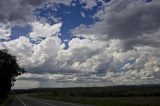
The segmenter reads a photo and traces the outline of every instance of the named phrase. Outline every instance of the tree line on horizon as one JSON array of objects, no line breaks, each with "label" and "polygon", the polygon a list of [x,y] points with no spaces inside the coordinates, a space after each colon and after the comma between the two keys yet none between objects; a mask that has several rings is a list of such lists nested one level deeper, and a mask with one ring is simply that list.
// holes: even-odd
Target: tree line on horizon
[{"label": "tree line on horizon", "polygon": [[119,86],[101,87],[85,87],[67,88],[44,88],[26,89],[20,89],[12,90],[12,93],[15,94],[34,94],[39,94],[37,95],[52,97],[52,96],[57,97],[62,96],[67,97],[65,96],[78,97],[143,97],[156,96],[160,96],[160,85],[156,85],[158,84],[154,85],[137,85]]}]

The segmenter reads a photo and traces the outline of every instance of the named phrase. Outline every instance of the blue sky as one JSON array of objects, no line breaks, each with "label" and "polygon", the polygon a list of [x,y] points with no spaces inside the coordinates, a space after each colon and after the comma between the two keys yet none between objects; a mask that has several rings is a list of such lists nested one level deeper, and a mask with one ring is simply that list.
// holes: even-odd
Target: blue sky
[{"label": "blue sky", "polygon": [[[39,20],[43,19],[48,23],[51,25],[56,24],[54,23],[62,22],[63,24],[62,28],[61,26],[61,32],[60,30],[61,35],[60,37],[62,41],[69,40],[70,40],[74,37],[72,33],[71,34],[71,30],[82,24],[87,25],[91,25],[99,21],[99,19],[94,17],[98,10],[103,9],[102,2],[101,2],[97,0],[96,6],[93,6],[92,9],[86,9],[83,7],[87,4],[83,3],[80,3],[80,0],[74,0],[70,3],[72,4],[76,4],[77,5],[73,6],[62,4],[61,3],[59,4],[46,3],[43,7],[35,9],[33,12],[33,13],[37,18],[35,19],[41,21]],[[16,26],[12,27],[11,32],[11,34],[10,39],[12,40],[20,37],[28,34],[32,31],[32,27],[29,25],[25,25],[27,26]],[[108,2],[111,0],[104,0],[104,2]],[[151,2],[151,0],[146,0],[146,2]],[[84,16],[82,15],[83,13],[84,15]]]},{"label": "blue sky", "polygon": [[[61,32],[60,30],[61,35],[60,37],[62,41],[66,40],[70,40],[74,37],[73,36],[71,32],[71,29],[73,29],[82,24],[87,25],[91,25],[98,21],[99,21],[99,19],[92,16],[97,13],[98,10],[103,9],[102,2],[101,2],[97,0],[96,6],[93,6],[92,9],[86,9],[83,7],[87,4],[83,3],[80,3],[80,0],[74,0],[70,3],[72,4],[74,3],[77,5],[73,6],[62,4],[58,4],[46,3],[43,7],[35,9],[33,12],[33,13],[37,18],[35,19],[39,20],[43,19],[48,23],[51,25],[52,25],[59,22],[60,20],[63,24],[62,28],[61,26]],[[11,34],[10,39],[12,40],[20,37],[28,34],[32,31],[32,27],[29,25],[25,25],[27,26],[16,26],[12,27],[11,32]],[[108,2],[111,0],[104,0],[104,2]],[[146,0],[146,2],[150,2],[153,0]],[[84,15],[84,16],[82,15],[83,13]]]},{"label": "blue sky", "polygon": [[17,77],[14,88],[24,88],[47,87],[54,87],[101,86],[137,84],[160,84],[159,74],[160,76],[160,50],[159,46],[160,42],[160,35],[159,37],[160,29],[160,17],[159,13],[160,5],[160,0],[84,0],[45,0],[37,1],[29,0],[27,1],[23,0],[20,2],[2,0],[0,12],[0,49],[8,49],[8,52],[16,56],[19,64],[26,69],[27,73]]},{"label": "blue sky", "polygon": [[[60,33],[62,35],[58,36],[61,38],[62,42],[67,41],[65,40],[70,40],[74,37],[71,31],[73,29],[82,24],[87,25],[91,25],[95,23],[98,19],[93,17],[97,12],[99,10],[103,8],[102,6],[102,2],[97,2],[96,6],[93,6],[92,9],[86,9],[83,7],[87,4],[83,3],[79,3],[81,2],[78,0],[70,2],[77,5],[73,6],[62,4],[56,4],[48,3],[43,6],[43,7],[35,9],[33,12],[33,13],[37,18],[35,19],[41,21],[42,19],[44,20],[51,25],[55,24],[56,23],[61,22],[63,23],[63,27],[62,25]],[[32,30],[32,26],[28,25],[24,26],[14,26],[12,29],[10,38],[11,40],[19,38],[21,36],[27,36]],[[66,46],[66,48],[68,47],[67,44],[67,42],[65,42]],[[105,2],[111,1],[109,0],[105,0]]]}]

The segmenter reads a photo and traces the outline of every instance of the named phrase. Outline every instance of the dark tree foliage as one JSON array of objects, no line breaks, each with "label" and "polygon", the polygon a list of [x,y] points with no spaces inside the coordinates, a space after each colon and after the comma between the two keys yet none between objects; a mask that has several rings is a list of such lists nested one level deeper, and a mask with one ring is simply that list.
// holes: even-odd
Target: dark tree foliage
[{"label": "dark tree foliage", "polygon": [[13,56],[6,51],[8,50],[0,50],[0,101],[1,101],[7,98],[7,97],[10,92],[11,88],[13,85],[15,81],[15,77],[19,76],[20,75],[26,71],[18,65],[17,61],[15,56]]}]

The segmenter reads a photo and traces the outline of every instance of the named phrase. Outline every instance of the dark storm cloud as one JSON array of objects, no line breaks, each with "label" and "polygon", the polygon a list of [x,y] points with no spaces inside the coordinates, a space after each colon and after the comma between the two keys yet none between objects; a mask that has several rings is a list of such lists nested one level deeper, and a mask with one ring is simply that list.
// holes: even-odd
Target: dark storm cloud
[{"label": "dark storm cloud", "polygon": [[[129,49],[134,47],[135,46],[139,45],[156,46],[160,43],[159,42],[154,40],[160,39],[159,35],[156,35],[156,39],[152,39],[154,38],[153,33],[159,31],[160,27],[160,16],[159,12],[160,8],[160,1],[158,0],[154,0],[148,3],[147,4],[145,0],[118,0],[113,0],[107,4],[104,8],[94,16],[101,20],[92,25],[86,26],[87,25],[82,25],[76,28],[73,32],[76,36],[82,36],[86,38],[91,38],[104,40],[117,39],[121,39],[124,43],[124,49]],[[147,34],[148,36],[146,37],[143,36]]]},{"label": "dark storm cloud", "polygon": [[[125,4],[122,8],[121,9],[122,4],[120,3],[115,6],[115,8],[112,8],[112,9],[109,14],[109,17],[106,16],[106,19],[107,23],[105,24],[108,24],[106,28],[106,32],[109,36],[111,38],[118,38],[123,39],[134,38],[138,36],[140,36],[145,33],[150,33],[154,32],[158,30],[160,26],[160,17],[159,13],[160,7],[160,2],[156,3],[148,4],[143,2],[137,2],[137,3],[134,7],[130,4],[126,4],[123,2]],[[115,9],[119,9],[118,11]],[[121,0],[123,1],[125,0]]]},{"label": "dark storm cloud", "polygon": [[133,47],[140,46],[145,46],[143,45],[148,46],[149,46],[157,48],[159,48],[160,42],[153,39],[147,38],[143,37],[145,38],[141,37],[143,38],[138,39],[140,38],[135,39],[137,38],[133,39],[132,37],[132,39],[128,39],[124,41],[123,40],[123,45],[124,49],[123,47],[124,50],[133,49]]},{"label": "dark storm cloud", "polygon": [[15,22],[13,23],[20,22],[24,22],[33,20],[33,12],[32,14],[33,9],[36,9],[34,8],[43,4],[43,3],[49,1],[47,0],[0,0],[0,22],[2,23]]},{"label": "dark storm cloud", "polygon": [[106,23],[106,30],[102,33],[105,33],[109,35],[108,37],[113,38],[118,38],[123,39],[134,38],[141,35],[145,33],[151,33],[157,30],[160,26],[160,17],[159,13],[160,7],[160,2],[156,1],[152,3],[149,4],[141,1],[137,1],[131,0],[127,2],[125,0],[121,0],[117,2],[116,0],[113,0],[110,5],[113,7],[106,7],[106,14],[104,17],[104,19]]}]

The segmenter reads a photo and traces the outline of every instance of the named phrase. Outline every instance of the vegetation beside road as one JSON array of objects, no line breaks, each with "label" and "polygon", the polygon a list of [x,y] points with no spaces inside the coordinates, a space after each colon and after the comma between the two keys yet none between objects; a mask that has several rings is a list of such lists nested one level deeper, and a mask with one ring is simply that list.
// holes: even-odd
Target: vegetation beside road
[{"label": "vegetation beside road", "polygon": [[0,106],[6,106],[6,104],[7,104],[12,101],[12,100],[14,97],[15,96],[11,95],[1,103]]},{"label": "vegetation beside road", "polygon": [[79,88],[57,88],[51,89],[45,92],[44,91],[46,90],[43,90],[43,92],[41,92],[29,95],[35,97],[49,99],[62,101],[78,103],[83,104],[89,104],[97,106],[160,106],[160,102],[159,104],[160,98],[160,86],[156,86],[158,85],[154,86],[124,86],[106,87],[97,87]]},{"label": "vegetation beside road", "polygon": [[51,96],[47,94],[41,94],[37,95],[34,95],[34,97],[42,98],[47,99],[49,99],[61,101],[70,102],[84,104],[88,104],[98,106],[160,106],[159,101],[160,101],[160,97],[116,97],[118,98],[112,97],[77,97],[65,96],[67,97],[61,96]]},{"label": "vegetation beside road", "polygon": [[12,56],[11,53],[10,55],[6,49],[2,50],[0,48],[0,85],[1,83],[0,92],[0,104],[4,104],[2,103],[5,102],[8,98],[10,95],[11,88],[14,84],[15,80],[16,81],[15,77],[16,77],[26,72],[25,71],[25,70],[19,66],[19,65],[15,56]]}]

